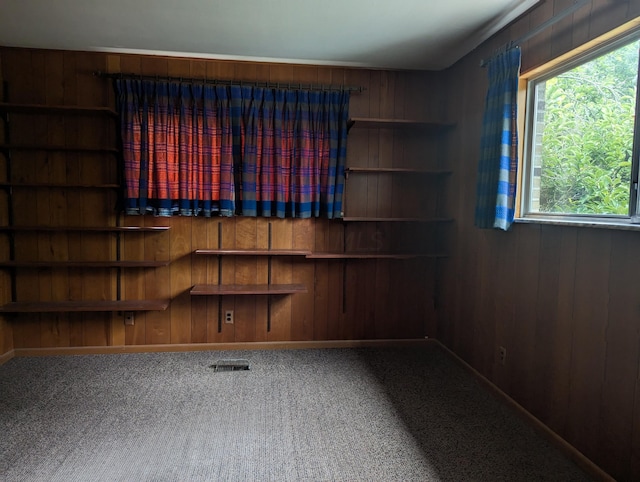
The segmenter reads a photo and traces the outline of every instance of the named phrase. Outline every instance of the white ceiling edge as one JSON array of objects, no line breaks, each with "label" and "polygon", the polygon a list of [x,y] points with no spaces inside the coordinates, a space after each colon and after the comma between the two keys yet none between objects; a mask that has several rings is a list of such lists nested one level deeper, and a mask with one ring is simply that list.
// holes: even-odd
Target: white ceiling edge
[{"label": "white ceiling edge", "polygon": [[[143,55],[184,58],[265,63],[311,65],[333,67],[358,68],[376,70],[412,71],[417,69],[407,69],[391,67],[382,67],[378,64],[360,63],[359,62],[294,58],[268,57],[261,57],[206,53],[171,51],[107,47],[88,47],[87,51],[107,53]],[[498,16],[487,24],[478,29],[463,42],[451,48],[455,51],[454,60],[446,65],[442,65],[429,71],[445,70],[453,65],[522,15],[542,1],[543,0],[513,0]]]},{"label": "white ceiling edge", "polygon": [[277,57],[259,57],[235,55],[184,52],[121,48],[101,47],[89,47],[86,51],[106,53],[143,55],[184,58],[211,60],[235,61],[265,63],[310,65],[319,66],[372,69],[370,70],[404,70],[397,68],[386,68],[374,64],[340,61],[300,59],[293,59]]}]

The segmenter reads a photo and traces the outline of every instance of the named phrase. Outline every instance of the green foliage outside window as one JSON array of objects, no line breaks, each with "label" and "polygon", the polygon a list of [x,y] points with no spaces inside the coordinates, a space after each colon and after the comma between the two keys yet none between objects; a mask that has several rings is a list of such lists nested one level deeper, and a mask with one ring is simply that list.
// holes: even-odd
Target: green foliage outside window
[{"label": "green foliage outside window", "polygon": [[635,41],[537,85],[539,96],[544,99],[544,106],[539,107],[538,115],[544,113],[543,121],[538,117],[538,129],[542,126],[542,149],[535,154],[540,156],[540,181],[539,212],[575,214],[629,214],[629,201],[635,109],[636,86],[638,73],[638,53],[640,41]]}]

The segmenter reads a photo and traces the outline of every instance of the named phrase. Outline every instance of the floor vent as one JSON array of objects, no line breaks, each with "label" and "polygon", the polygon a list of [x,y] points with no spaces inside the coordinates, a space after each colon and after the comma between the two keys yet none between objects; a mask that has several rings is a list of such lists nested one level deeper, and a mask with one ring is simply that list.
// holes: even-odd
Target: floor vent
[{"label": "floor vent", "polygon": [[250,370],[250,364],[248,360],[244,359],[221,359],[216,361],[210,368],[213,368],[215,372],[229,371]]}]

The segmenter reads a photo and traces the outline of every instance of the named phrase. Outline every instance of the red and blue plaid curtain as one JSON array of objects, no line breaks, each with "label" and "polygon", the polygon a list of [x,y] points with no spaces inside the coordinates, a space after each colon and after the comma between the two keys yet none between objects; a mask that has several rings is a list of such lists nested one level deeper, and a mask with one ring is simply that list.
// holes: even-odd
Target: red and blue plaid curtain
[{"label": "red and blue plaid curtain", "polygon": [[124,158],[125,210],[128,214],[185,215],[230,215],[293,217],[341,217],[345,167],[349,93],[345,91],[317,91],[288,90],[241,86],[220,86],[117,79],[116,83]]},{"label": "red and blue plaid curtain", "polygon": [[234,211],[235,187],[233,175],[232,131],[230,119],[230,101],[227,88],[208,85],[187,84],[117,79],[116,86],[121,122],[121,133],[124,162],[125,213],[130,214],[152,213],[163,217],[174,214],[211,216],[214,212],[231,216]]},{"label": "red and blue plaid curtain", "polygon": [[280,90],[250,87],[231,87],[233,125],[239,129],[241,164],[239,188],[241,192],[241,211],[243,215],[256,216],[298,217],[302,218],[324,216],[330,218],[341,217],[346,147],[349,93],[344,91],[326,91]]}]

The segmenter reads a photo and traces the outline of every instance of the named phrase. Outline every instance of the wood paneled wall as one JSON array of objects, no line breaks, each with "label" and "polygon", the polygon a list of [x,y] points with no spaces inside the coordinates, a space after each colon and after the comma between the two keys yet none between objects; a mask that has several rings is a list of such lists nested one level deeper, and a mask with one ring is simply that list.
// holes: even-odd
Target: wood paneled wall
[{"label": "wood paneled wall", "polygon": [[[449,116],[459,122],[450,151],[455,193],[450,193],[448,207],[457,221],[449,243],[452,257],[445,267],[444,302],[439,315],[438,338],[552,429],[619,480],[640,480],[640,387],[638,383],[640,354],[640,300],[639,296],[640,233],[586,228],[515,224],[508,233],[476,229],[473,225],[476,171],[487,74],[479,67],[480,60],[505,43],[522,35],[574,3],[570,0],[548,0],[445,72]],[[640,15],[640,1],[594,1],[522,46],[522,72],[527,71]],[[507,348],[506,364],[500,364],[496,356],[499,345]]]},{"label": "wood paneled wall", "polygon": [[[220,235],[223,247],[266,248],[270,222],[273,247],[321,251],[385,246],[396,247],[431,239],[428,229],[317,220],[214,219],[192,218],[125,218],[126,224],[170,224],[168,233],[124,236],[124,259],[170,259],[169,267],[125,272],[122,289],[126,298],[172,297],[169,311],[136,314],[134,326],[124,326],[121,316],[97,314],[21,316],[10,322],[0,319],[0,354],[15,348],[30,347],[297,340],[437,337],[579,450],[620,480],[640,479],[640,400],[638,383],[640,354],[640,303],[637,298],[640,233],[537,225],[515,225],[509,233],[475,229],[473,223],[477,157],[486,83],[480,61],[498,47],[532,29],[571,4],[574,0],[548,0],[445,72],[434,74],[199,60],[109,54],[1,49],[3,77],[10,83],[11,101],[113,105],[111,86],[91,75],[94,70],[227,79],[364,85],[366,93],[352,96],[351,116],[445,118],[459,123],[449,140],[448,164],[455,172],[448,181],[446,212],[456,219],[446,242],[451,258],[441,264],[442,282],[434,292],[436,266],[432,261],[348,261],[345,273],[342,261],[274,260],[273,282],[304,282],[310,292],[272,300],[271,332],[266,331],[266,299],[261,297],[225,298],[222,308],[235,310],[235,323],[218,329],[216,298],[191,299],[187,291],[195,283],[218,281],[218,259],[194,257],[193,249],[216,247]],[[640,0],[597,0],[523,45],[523,72],[640,15]],[[94,224],[115,222],[114,198],[65,191],[34,194],[18,209],[24,223]],[[46,299],[114,297],[114,273],[86,272],[79,278],[42,270],[20,288],[23,295]],[[361,165],[411,162],[417,152],[434,150],[427,144],[415,145],[391,130],[351,132],[348,159]],[[349,182],[347,206],[359,214],[395,215],[407,201],[403,182],[369,178]],[[75,256],[112,256],[116,245],[111,237],[57,235],[39,235],[21,246],[26,254],[71,259]],[[21,172],[25,178],[94,181],[113,175],[113,166],[92,164],[66,155],[26,159]],[[48,121],[42,130],[22,134],[72,142],[84,139],[110,140],[104,127]],[[266,259],[223,259],[223,281],[240,283],[266,281]],[[9,299],[8,276],[0,278],[3,300]],[[506,364],[499,364],[496,357],[499,345],[507,348]],[[433,292],[442,294],[436,321]]]},{"label": "wood paneled wall", "polygon": [[[169,260],[170,266],[153,269],[126,269],[121,281],[124,299],[172,298],[168,311],[136,313],[134,326],[125,326],[119,314],[61,314],[19,315],[9,323],[0,321],[0,333],[6,349],[15,348],[270,341],[420,338],[436,334],[433,293],[435,266],[433,260],[337,260],[273,259],[272,282],[305,284],[309,293],[272,298],[271,329],[267,331],[267,298],[262,296],[224,297],[222,308],[235,310],[235,323],[218,329],[218,298],[190,298],[189,291],[194,284],[218,282],[218,258],[192,255],[197,248],[217,248],[220,237],[223,248],[268,248],[269,224],[272,232],[272,247],[330,251],[421,247],[433,237],[430,228],[368,223],[348,223],[324,220],[286,220],[257,218],[159,218],[147,217],[123,217],[125,225],[170,225],[170,231],[159,234],[123,234],[122,259]],[[114,106],[111,82],[92,75],[97,70],[148,75],[364,86],[365,92],[351,96],[350,115],[363,117],[436,118],[444,113],[438,74],[199,60],[145,56],[3,48],[0,52],[11,102]],[[114,225],[116,218],[115,195],[87,190],[44,190],[26,192],[15,198],[15,222],[24,225]],[[70,271],[41,269],[18,275],[18,300],[115,299],[116,270]],[[110,182],[117,180],[115,161],[107,156],[82,157],[74,153],[22,153],[14,159],[14,177],[25,181]],[[116,243],[114,234],[72,234],[62,233],[19,234],[16,245],[18,259],[62,260],[114,259]],[[93,145],[114,144],[113,121],[90,119],[79,121],[58,116],[29,118],[15,115],[11,127],[12,142],[44,141]],[[349,164],[363,166],[401,166],[425,157],[417,154],[435,150],[428,140],[416,141],[390,129],[353,130],[348,149]],[[349,183],[346,196],[347,214],[377,216],[397,215],[412,205],[402,181],[366,176]],[[224,257],[221,272],[224,283],[266,283],[267,259]],[[2,278],[3,293],[8,293],[7,279]],[[0,211],[4,217],[7,206],[4,198]]]}]

